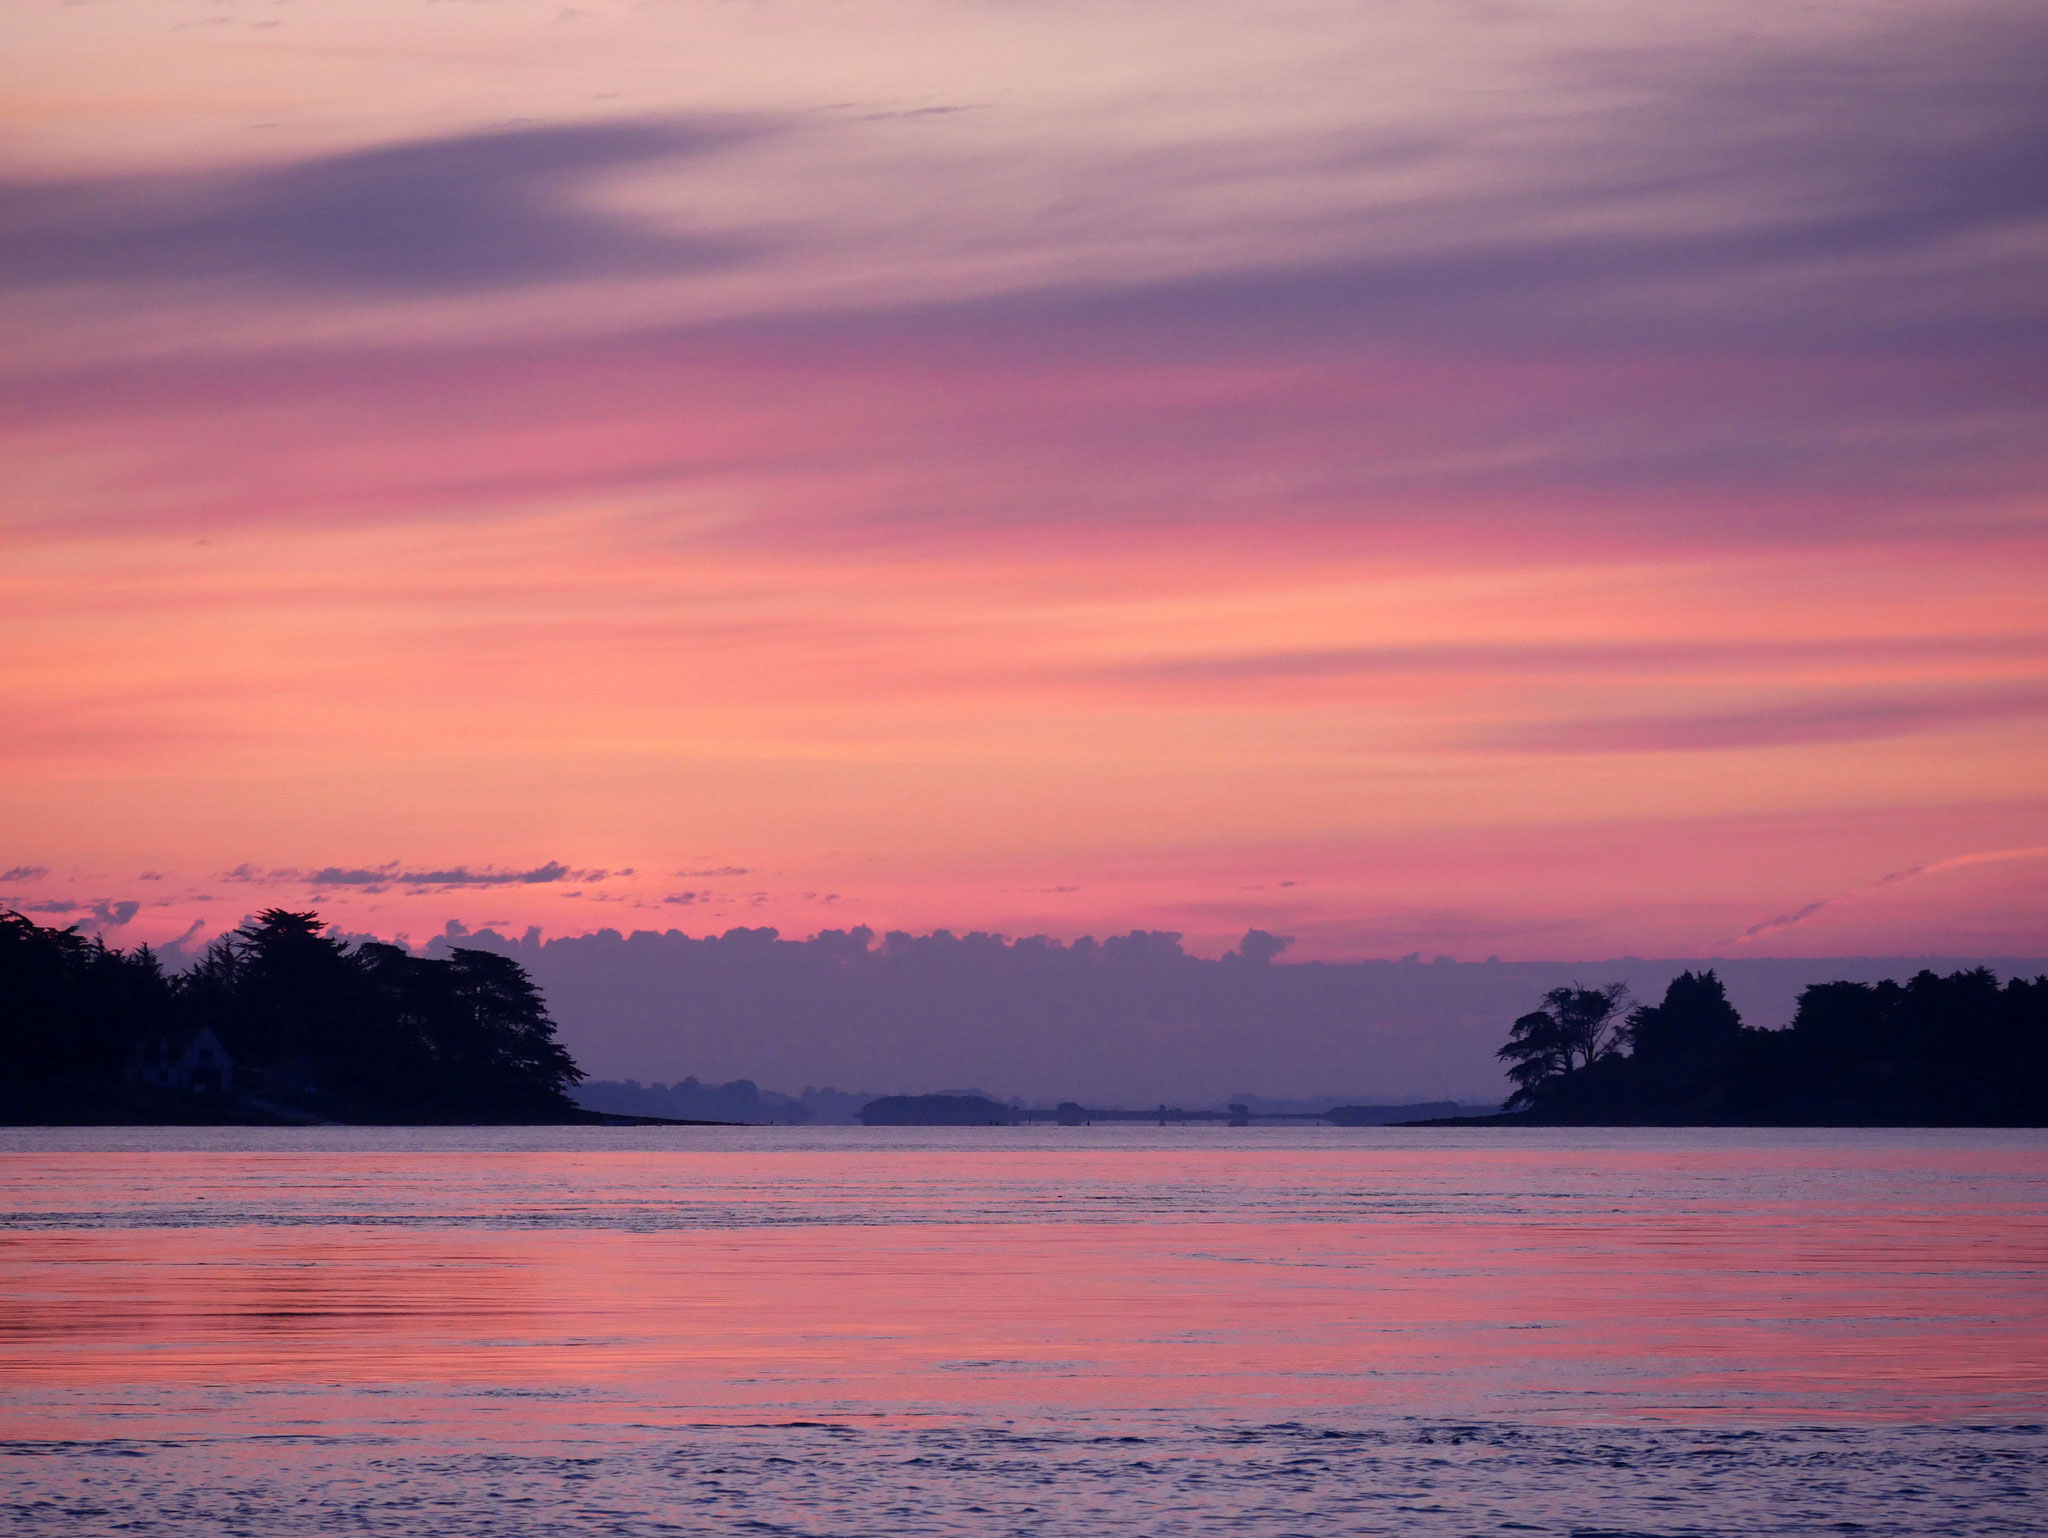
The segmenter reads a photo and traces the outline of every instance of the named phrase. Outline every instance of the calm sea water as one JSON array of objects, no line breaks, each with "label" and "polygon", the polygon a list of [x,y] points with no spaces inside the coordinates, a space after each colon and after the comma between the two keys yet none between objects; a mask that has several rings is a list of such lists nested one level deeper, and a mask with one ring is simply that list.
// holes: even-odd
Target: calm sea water
[{"label": "calm sea water", "polygon": [[2048,1531],[2048,1135],[2033,1132],[1531,1131],[1120,1127],[1084,1129],[0,1130],[0,1529],[28,1534],[647,1534],[2008,1533]]}]

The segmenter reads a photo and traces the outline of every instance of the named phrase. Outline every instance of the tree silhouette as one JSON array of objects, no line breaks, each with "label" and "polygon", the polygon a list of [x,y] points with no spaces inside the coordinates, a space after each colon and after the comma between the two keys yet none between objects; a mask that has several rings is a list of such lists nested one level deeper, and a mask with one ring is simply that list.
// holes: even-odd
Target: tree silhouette
[{"label": "tree silhouette", "polygon": [[1725,1048],[1741,1033],[1741,1016],[1727,1000],[1725,987],[1712,969],[1699,973],[1684,971],[1669,983],[1660,1005],[1636,1007],[1629,1015],[1625,1027],[1627,1043],[1635,1055],[1646,1060],[1690,1059]]},{"label": "tree silhouette", "polygon": [[1542,1008],[1517,1018],[1507,1041],[1495,1055],[1509,1064],[1507,1074],[1517,1087],[1503,1107],[1512,1111],[1532,1105],[1552,1081],[1566,1079],[1608,1056],[1622,1044],[1614,1022],[1630,1001],[1627,986],[1618,982],[1592,990],[1573,983],[1545,993]]},{"label": "tree silhouette", "polygon": [[174,989],[147,946],[126,954],[74,930],[41,927],[17,911],[0,912],[0,1067],[0,1101],[13,1115],[34,1112],[38,1099],[46,1106],[71,1100],[80,1092],[117,1079],[135,1039],[170,1022],[175,1008]]},{"label": "tree silhouette", "polygon": [[369,1006],[362,975],[344,943],[329,936],[316,913],[271,908],[209,946],[193,979],[191,997],[200,1012],[218,1016],[213,1028],[237,1057],[260,1063],[316,1062],[349,1080]]},{"label": "tree silhouette", "polygon": [[564,1099],[567,1089],[584,1076],[555,1038],[555,1027],[536,988],[516,960],[484,950],[456,948],[444,964],[448,986],[438,1039],[445,1044],[456,1081],[496,1104],[551,1104]]}]

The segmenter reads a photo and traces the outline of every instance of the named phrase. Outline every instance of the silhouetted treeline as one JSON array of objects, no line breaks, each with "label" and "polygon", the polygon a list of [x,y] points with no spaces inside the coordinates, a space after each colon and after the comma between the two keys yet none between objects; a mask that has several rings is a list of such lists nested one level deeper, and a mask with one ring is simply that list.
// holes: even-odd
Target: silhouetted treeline
[{"label": "silhouetted treeline", "polygon": [[147,948],[128,954],[72,932],[43,927],[15,912],[0,912],[0,1056],[0,1106],[17,1115],[59,1094],[68,1102],[120,1083],[129,1054],[143,1037],[169,1030],[179,1018],[177,987]]},{"label": "silhouetted treeline", "polygon": [[[327,935],[316,914],[273,909],[212,943],[189,973],[168,974],[146,947],[126,953],[68,930],[45,929],[17,913],[0,913],[0,1046],[8,1066],[3,1111],[14,1120],[57,1120],[106,1114],[228,1115],[235,1108],[369,1120],[552,1120],[576,1113],[566,1091],[583,1076],[560,1042],[541,996],[516,960],[483,950],[459,949],[431,960],[379,942],[350,946]],[[170,1083],[182,1049],[208,1031],[231,1060],[193,1082]]]},{"label": "silhouetted treeline", "polygon": [[1505,1107],[1546,1123],[1860,1125],[2048,1125],[2048,977],[1999,983],[1992,971],[1980,968],[1942,976],[1924,970],[1903,984],[1835,981],[1805,988],[1789,1029],[1746,1028],[1713,970],[1673,978],[1660,1004],[1631,1008],[1623,986],[1555,988],[1540,1008],[1518,1019],[1500,1052],[1517,1087]]}]

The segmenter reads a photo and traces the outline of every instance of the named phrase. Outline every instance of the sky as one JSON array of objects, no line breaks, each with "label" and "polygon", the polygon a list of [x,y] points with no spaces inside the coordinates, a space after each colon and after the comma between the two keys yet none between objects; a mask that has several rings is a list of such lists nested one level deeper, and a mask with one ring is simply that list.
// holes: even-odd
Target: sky
[{"label": "sky", "polygon": [[1288,959],[2048,953],[2048,15],[2035,3],[1153,0],[571,0],[12,0],[0,24],[0,904],[130,942],[197,944],[264,906],[315,907],[352,933],[524,932],[935,929],[1056,937],[1167,929],[1214,957],[1251,926],[1295,937]]}]

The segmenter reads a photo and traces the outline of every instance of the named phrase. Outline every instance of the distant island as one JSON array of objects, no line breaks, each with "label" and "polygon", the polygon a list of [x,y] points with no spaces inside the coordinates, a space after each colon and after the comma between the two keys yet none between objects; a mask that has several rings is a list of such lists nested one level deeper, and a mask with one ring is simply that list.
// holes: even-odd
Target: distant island
[{"label": "distant island", "polygon": [[1126,1123],[1186,1124],[1211,1122],[1244,1127],[1256,1122],[1328,1123],[1342,1126],[1390,1125],[1457,1117],[1473,1108],[1450,1102],[1336,1106],[1324,1111],[1255,1110],[1245,1103],[1234,1103],[1219,1109],[1192,1109],[1163,1104],[1151,1109],[1091,1108],[1069,1100],[1049,1109],[1006,1104],[980,1094],[939,1093],[881,1097],[865,1105],[857,1115],[868,1126],[1006,1126],[1048,1122],[1066,1126]]},{"label": "distant island", "polygon": [[880,1097],[862,1108],[858,1115],[861,1122],[868,1126],[1010,1126],[1024,1121],[1028,1113],[983,1096],[966,1094],[925,1094]]},{"label": "distant island", "polygon": [[672,1083],[585,1079],[571,1092],[576,1102],[587,1109],[633,1118],[757,1125],[845,1125],[857,1123],[859,1109],[876,1098],[875,1092],[845,1092],[832,1087],[805,1086],[799,1094],[778,1092],[745,1078],[710,1084],[690,1076]]}]

